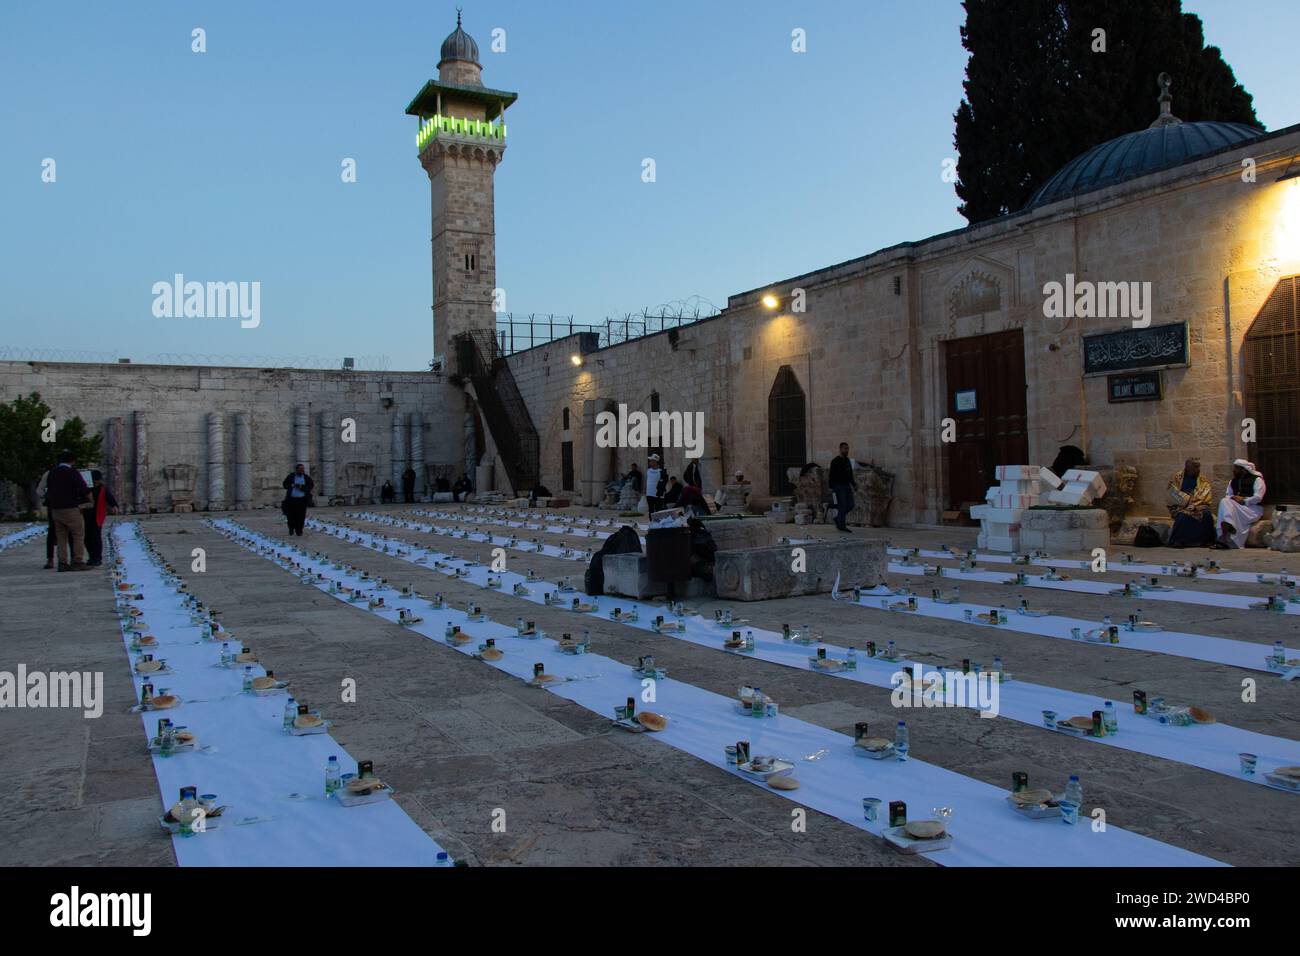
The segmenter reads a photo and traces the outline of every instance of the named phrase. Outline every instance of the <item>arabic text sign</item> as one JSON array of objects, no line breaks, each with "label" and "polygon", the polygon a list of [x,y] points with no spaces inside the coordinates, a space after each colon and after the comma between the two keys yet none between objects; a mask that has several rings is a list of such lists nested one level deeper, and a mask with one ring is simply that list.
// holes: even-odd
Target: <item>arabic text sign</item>
[{"label": "arabic text sign", "polygon": [[1083,337],[1084,375],[1090,375],[1135,369],[1152,369],[1188,365],[1187,330],[1186,323],[1182,322],[1146,328],[1133,328]]}]

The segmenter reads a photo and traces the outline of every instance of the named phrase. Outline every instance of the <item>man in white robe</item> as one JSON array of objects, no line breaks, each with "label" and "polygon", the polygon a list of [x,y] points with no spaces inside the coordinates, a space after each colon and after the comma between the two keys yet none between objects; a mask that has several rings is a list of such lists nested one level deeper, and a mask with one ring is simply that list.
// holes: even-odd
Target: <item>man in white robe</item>
[{"label": "man in white robe", "polygon": [[1214,547],[1219,549],[1244,548],[1251,526],[1263,517],[1262,501],[1266,492],[1265,481],[1252,463],[1244,459],[1236,459],[1233,464],[1233,477],[1229,484],[1226,495],[1219,503],[1217,519],[1220,533]]}]

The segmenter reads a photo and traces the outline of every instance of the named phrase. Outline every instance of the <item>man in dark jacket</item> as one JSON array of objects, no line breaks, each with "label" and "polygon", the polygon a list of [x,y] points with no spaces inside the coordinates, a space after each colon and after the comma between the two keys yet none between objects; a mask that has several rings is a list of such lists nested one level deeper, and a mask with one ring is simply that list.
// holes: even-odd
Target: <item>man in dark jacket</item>
[{"label": "man in dark jacket", "polygon": [[307,474],[303,463],[298,463],[294,471],[289,474],[282,484],[286,491],[286,495],[282,503],[282,510],[286,516],[290,535],[302,536],[307,508],[314,505],[312,494],[314,480]]},{"label": "man in dark jacket", "polygon": [[75,467],[75,457],[71,451],[62,451],[59,456],[59,462],[49,475],[47,483],[47,498],[56,529],[59,571],[78,571],[89,570],[90,566],[83,561],[85,526],[81,511],[83,505],[89,505],[90,490]]},{"label": "man in dark jacket", "polygon": [[849,532],[846,523],[847,517],[854,507],[853,482],[853,461],[848,457],[849,445],[843,441],[839,446],[839,455],[831,461],[828,477],[828,482],[835,499],[837,529],[842,532]]},{"label": "man in dark jacket", "polygon": [[409,465],[402,475],[402,480],[403,496],[406,504],[413,503],[416,477],[416,472]]}]

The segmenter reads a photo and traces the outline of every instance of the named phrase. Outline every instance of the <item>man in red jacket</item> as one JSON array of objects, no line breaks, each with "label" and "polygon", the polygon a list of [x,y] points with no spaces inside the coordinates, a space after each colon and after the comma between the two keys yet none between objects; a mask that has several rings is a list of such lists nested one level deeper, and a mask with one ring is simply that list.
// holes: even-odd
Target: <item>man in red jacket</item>
[{"label": "man in red jacket", "polygon": [[59,571],[76,571],[89,570],[90,566],[82,561],[85,528],[81,510],[82,504],[88,504],[90,491],[75,466],[75,458],[72,452],[64,450],[59,456],[59,462],[49,475],[47,486],[47,498],[56,530]]}]

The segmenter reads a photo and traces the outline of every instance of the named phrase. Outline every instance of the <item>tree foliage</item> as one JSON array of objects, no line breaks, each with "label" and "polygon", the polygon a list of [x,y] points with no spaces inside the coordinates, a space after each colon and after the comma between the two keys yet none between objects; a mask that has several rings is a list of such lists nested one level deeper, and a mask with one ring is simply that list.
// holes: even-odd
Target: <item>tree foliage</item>
[{"label": "tree foliage", "polygon": [[25,492],[29,504],[35,507],[34,490],[44,472],[55,463],[60,452],[67,449],[73,453],[79,466],[88,467],[99,463],[102,455],[102,435],[87,435],[87,425],[77,416],[56,426],[53,443],[44,441],[43,436],[48,430],[45,420],[54,418],[51,408],[34,392],[25,398],[21,396],[8,403],[0,403],[0,480],[13,482]]},{"label": "tree foliage", "polygon": [[1147,128],[1159,113],[1157,76],[1163,71],[1172,75],[1173,114],[1185,121],[1213,120],[1257,124],[1251,96],[1239,83],[1217,47],[1206,46],[1200,17],[1181,12],[1181,0],[965,0],[966,22],[961,31],[963,45],[969,53],[963,99],[955,115],[954,144],[958,152],[959,212],[972,224],[1022,209],[1035,190],[1071,159],[1095,145],[1124,134]]}]

